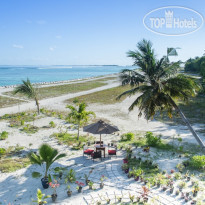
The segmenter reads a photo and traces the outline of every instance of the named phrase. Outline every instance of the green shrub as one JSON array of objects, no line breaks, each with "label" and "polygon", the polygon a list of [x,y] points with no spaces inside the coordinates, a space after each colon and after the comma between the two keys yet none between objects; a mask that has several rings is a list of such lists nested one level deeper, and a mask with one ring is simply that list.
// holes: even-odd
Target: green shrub
[{"label": "green shrub", "polygon": [[6,140],[4,139],[8,138],[8,132],[4,131],[0,134],[0,140]]},{"label": "green shrub", "polygon": [[22,126],[26,123],[25,122],[24,120],[21,120],[21,124]]},{"label": "green shrub", "polygon": [[0,148],[0,156],[6,154],[6,149],[2,148]]},{"label": "green shrub", "polygon": [[55,124],[52,120],[49,124],[51,128],[52,127],[53,128],[57,126]]},{"label": "green shrub", "polygon": [[23,128],[24,132],[25,131],[29,130],[30,125],[28,124],[24,127]]},{"label": "green shrub", "polygon": [[79,140],[76,135],[71,134],[67,133],[54,133],[52,136],[56,138],[59,142],[60,143],[67,144],[68,146],[72,146],[72,149],[77,150],[82,149],[84,145],[85,144],[89,141],[93,141],[93,137],[91,136],[87,137],[89,136],[79,136]]},{"label": "green shrub", "polygon": [[20,130],[24,132],[25,132],[29,134],[33,134],[37,132],[38,132],[39,128],[35,126],[28,124],[27,123],[25,127],[22,127],[24,128]]},{"label": "green shrub", "polygon": [[193,156],[189,161],[189,164],[192,168],[199,169],[205,168],[205,155],[197,155]]},{"label": "green shrub", "polygon": [[76,181],[76,174],[74,170],[72,169],[70,169],[66,174],[65,179],[65,183],[69,183],[68,182],[72,183]]},{"label": "green shrub", "polygon": [[43,108],[42,109],[41,107],[40,112],[44,114],[46,110]]},{"label": "green shrub", "polygon": [[146,132],[145,136],[146,140],[146,143],[150,146],[154,147],[158,146],[161,142],[161,137],[159,136],[160,137],[154,136],[152,132]]},{"label": "green shrub", "polygon": [[60,115],[58,116],[61,120],[62,119],[64,118],[62,114],[58,114]]},{"label": "green shrub", "polygon": [[121,141],[132,141],[133,140],[135,136],[134,133],[128,132],[130,133],[123,134],[121,137]]},{"label": "green shrub", "polygon": [[20,114],[21,116],[25,116],[26,114],[26,112],[21,112]]}]

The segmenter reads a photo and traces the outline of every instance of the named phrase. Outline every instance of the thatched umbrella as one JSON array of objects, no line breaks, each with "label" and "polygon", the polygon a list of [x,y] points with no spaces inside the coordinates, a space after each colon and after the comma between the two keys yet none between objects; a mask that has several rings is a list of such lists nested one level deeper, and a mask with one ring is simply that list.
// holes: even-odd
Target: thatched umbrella
[{"label": "thatched umbrella", "polygon": [[101,144],[101,134],[111,134],[117,131],[119,131],[118,127],[117,126],[113,126],[108,124],[101,120],[98,121],[98,122],[91,124],[87,126],[83,127],[83,131],[86,132],[88,132],[94,134],[100,134],[100,146]]}]

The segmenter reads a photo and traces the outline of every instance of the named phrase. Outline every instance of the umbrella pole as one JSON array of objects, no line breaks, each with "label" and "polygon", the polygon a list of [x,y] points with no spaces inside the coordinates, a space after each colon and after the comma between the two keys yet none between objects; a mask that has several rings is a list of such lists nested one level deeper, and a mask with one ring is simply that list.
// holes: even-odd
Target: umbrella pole
[{"label": "umbrella pole", "polygon": [[101,145],[101,133],[100,135],[100,147]]}]

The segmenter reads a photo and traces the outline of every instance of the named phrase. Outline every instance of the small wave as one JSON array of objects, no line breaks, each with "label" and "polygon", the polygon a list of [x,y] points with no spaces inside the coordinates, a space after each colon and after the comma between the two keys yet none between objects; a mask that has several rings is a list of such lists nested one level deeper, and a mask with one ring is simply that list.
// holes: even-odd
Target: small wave
[{"label": "small wave", "polygon": [[49,67],[45,68],[36,68],[40,70],[47,69],[70,69],[74,67],[60,67],[62,68],[58,67]]}]

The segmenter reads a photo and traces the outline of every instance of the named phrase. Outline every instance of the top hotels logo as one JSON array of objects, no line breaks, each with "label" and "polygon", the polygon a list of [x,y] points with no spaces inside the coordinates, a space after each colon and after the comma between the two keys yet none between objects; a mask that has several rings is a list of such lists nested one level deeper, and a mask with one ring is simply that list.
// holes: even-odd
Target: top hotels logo
[{"label": "top hotels logo", "polygon": [[170,36],[177,36],[184,35],[192,33],[196,31],[202,27],[204,22],[203,16],[195,10],[183,7],[174,6],[171,6],[167,7],[163,7],[153,10],[144,16],[143,22],[146,28],[151,31],[158,34]]}]

